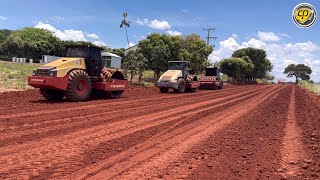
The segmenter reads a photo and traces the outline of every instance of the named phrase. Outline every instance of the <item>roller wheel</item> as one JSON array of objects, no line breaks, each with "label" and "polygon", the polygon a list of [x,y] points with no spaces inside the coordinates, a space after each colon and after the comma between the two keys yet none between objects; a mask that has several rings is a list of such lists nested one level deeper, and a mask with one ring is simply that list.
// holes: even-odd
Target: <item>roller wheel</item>
[{"label": "roller wheel", "polygon": [[169,89],[170,88],[160,88],[160,92],[163,93],[167,93]]},{"label": "roller wheel", "polygon": [[92,89],[92,85],[91,80],[88,75],[84,70],[71,70],[73,71],[69,72],[69,79],[67,88],[66,93],[66,98],[71,101],[75,102],[80,101],[84,101],[89,99]]},{"label": "roller wheel", "polygon": [[197,90],[197,88],[192,88],[191,87],[190,92],[196,92]]},{"label": "roller wheel", "polygon": [[107,92],[107,97],[112,99],[119,98],[120,98],[123,92],[124,91],[110,91],[112,92]]},{"label": "roller wheel", "polygon": [[65,95],[65,92],[63,91],[56,90],[44,89],[40,89],[40,92],[45,99],[49,101],[57,101],[62,100]]},{"label": "roller wheel", "polygon": [[100,75],[101,81],[105,82],[109,82],[113,80],[114,79],[124,80],[124,76],[122,72],[116,69],[110,68],[108,68],[104,67],[101,72]]},{"label": "roller wheel", "polygon": [[185,87],[185,83],[184,79],[180,78],[178,79],[178,83],[179,85],[177,90],[175,91],[179,93],[184,93],[186,89]]},{"label": "roller wheel", "polygon": [[223,89],[224,87],[224,86],[223,82],[220,82],[220,87],[219,85],[218,89]]}]

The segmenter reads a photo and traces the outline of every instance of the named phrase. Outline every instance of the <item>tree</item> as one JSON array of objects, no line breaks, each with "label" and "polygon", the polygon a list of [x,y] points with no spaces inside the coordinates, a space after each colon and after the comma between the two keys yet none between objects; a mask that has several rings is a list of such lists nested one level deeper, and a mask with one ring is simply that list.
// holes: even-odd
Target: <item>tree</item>
[{"label": "tree", "polygon": [[212,46],[207,47],[205,41],[203,41],[199,35],[193,34],[186,36],[170,36],[166,34],[162,34],[152,33],[145,39],[139,42],[140,51],[148,61],[148,68],[154,70],[155,73],[154,80],[159,79],[160,73],[166,71],[168,67],[168,61],[186,61],[190,62],[190,71],[194,73],[200,73],[205,67],[209,66],[209,61],[208,63],[207,58],[212,51]]},{"label": "tree", "polygon": [[253,70],[250,74],[249,73],[247,78],[251,80],[255,80],[257,78],[265,78],[265,77],[269,71],[270,73],[273,67],[269,59],[266,58],[266,53],[263,49],[259,49],[248,47],[250,48],[246,48],[240,49],[238,50],[233,53],[232,57],[239,58],[241,58],[250,63],[250,60],[254,66],[254,68]]},{"label": "tree", "polygon": [[130,77],[130,83],[132,83],[133,77],[135,75],[136,71],[136,64],[137,58],[134,51],[129,51],[123,59],[124,65],[125,66],[128,71],[129,69]]},{"label": "tree", "polygon": [[[0,46],[1,52],[0,50],[1,55],[4,55],[10,58],[15,57],[23,57],[35,59],[41,59],[43,55],[48,55],[63,56],[65,51],[65,47],[69,45],[86,45],[95,46],[91,42],[83,41],[62,41],[52,34],[52,32],[43,29],[27,27],[23,29],[10,32],[10,34],[4,41]],[[7,30],[3,32],[8,34]],[[2,32],[0,29],[0,34]]]},{"label": "tree", "polygon": [[111,50],[111,53],[113,53],[121,57],[124,57],[125,55],[125,49],[123,48],[115,48]]},{"label": "tree", "polygon": [[129,50],[130,50],[130,45],[128,37],[127,28],[129,28],[131,23],[131,22],[126,20],[128,14],[125,12],[123,14],[123,20],[121,21],[120,28],[124,27],[125,28],[126,36],[127,41]]},{"label": "tree", "polygon": [[265,76],[266,81],[267,80],[270,81],[274,81],[275,79],[275,77],[269,73]]},{"label": "tree", "polygon": [[138,82],[140,85],[143,74],[147,67],[147,61],[143,54],[139,52],[139,50],[136,51],[129,51],[126,56],[125,56],[123,60],[124,60],[124,64],[127,68],[128,71],[129,69],[130,75],[130,83],[132,83],[133,78],[138,72],[139,77]]},{"label": "tree", "polygon": [[168,42],[169,41],[168,36],[164,34],[162,35],[155,33],[152,34],[148,35],[149,36],[145,39],[140,41],[139,44],[139,52],[143,54],[147,61],[148,68],[154,71],[154,81],[159,78],[161,72],[162,72],[166,71],[168,66],[168,62],[170,59],[170,50]]},{"label": "tree", "polygon": [[0,32],[0,44],[2,44],[6,39],[13,31],[11,30],[5,29],[1,29]]},{"label": "tree", "polygon": [[285,68],[284,73],[287,74],[287,77],[291,77],[295,76],[296,82],[297,83],[301,80],[308,80],[310,79],[310,75],[312,72],[311,68],[310,67],[303,64],[297,64],[299,65],[291,64]]},{"label": "tree", "polygon": [[251,63],[246,61],[241,58],[230,58],[228,59],[224,59],[219,62],[219,65],[222,73],[227,75],[232,78],[233,81],[236,82],[244,81],[247,74],[251,73],[254,68],[254,65]]},{"label": "tree", "polygon": [[61,55],[61,48],[62,42],[49,31],[47,30],[27,27],[23,29],[12,32],[1,45],[2,51],[10,57],[16,56],[29,58],[36,59],[40,59],[43,54],[54,55]]},{"label": "tree", "polygon": [[181,60],[189,61],[190,63],[190,71],[197,74],[201,72],[205,69],[205,67],[209,66],[208,57],[211,53],[213,50],[212,46],[207,46],[206,41],[202,40],[200,36],[196,34],[191,34],[187,36],[180,36],[181,42],[181,47],[182,49],[180,50],[181,54],[180,53]]},{"label": "tree", "polygon": [[138,51],[136,51],[137,62],[136,63],[138,78],[138,84],[142,83],[141,82],[144,71],[147,70],[148,66],[147,65],[147,60],[143,55],[143,54]]}]

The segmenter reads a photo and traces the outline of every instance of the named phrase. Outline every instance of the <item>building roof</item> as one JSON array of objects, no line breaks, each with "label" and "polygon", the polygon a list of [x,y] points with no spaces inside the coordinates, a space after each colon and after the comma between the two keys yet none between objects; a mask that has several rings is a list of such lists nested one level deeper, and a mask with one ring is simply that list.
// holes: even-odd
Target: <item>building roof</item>
[{"label": "building roof", "polygon": [[124,50],[127,51],[130,49],[133,49],[139,45],[140,44],[136,44],[134,45],[129,47]]},{"label": "building roof", "polygon": [[101,55],[104,56],[110,56],[119,58],[123,58],[115,54],[108,52],[102,52]]}]

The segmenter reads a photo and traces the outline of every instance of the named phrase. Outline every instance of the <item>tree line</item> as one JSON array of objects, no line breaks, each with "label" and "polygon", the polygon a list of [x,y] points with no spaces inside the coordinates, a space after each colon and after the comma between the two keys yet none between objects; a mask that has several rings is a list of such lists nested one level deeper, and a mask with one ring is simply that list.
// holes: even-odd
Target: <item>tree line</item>
[{"label": "tree line", "polygon": [[170,61],[186,61],[190,62],[189,69],[190,73],[198,74],[204,70],[211,63],[207,59],[209,55],[213,50],[212,46],[207,46],[205,41],[197,34],[192,34],[184,36],[171,36],[164,34],[153,33],[153,34],[148,35],[146,39],[140,41],[138,45],[138,49],[135,51],[130,51],[124,58],[124,63],[130,72],[130,81],[134,75],[139,75],[139,83],[141,80],[142,74],[144,70],[149,69],[154,71],[154,80],[158,79],[161,73],[167,70],[169,60]]},{"label": "tree line", "polygon": [[[162,72],[166,71],[168,66],[168,61],[190,61],[190,73],[199,74],[207,67],[213,64],[207,59],[213,50],[212,46],[207,46],[205,41],[198,34],[192,34],[181,36],[171,36],[166,34],[152,33],[147,36],[146,39],[140,41],[136,51],[130,51],[125,55],[125,48],[118,48],[102,47],[104,51],[113,53],[123,57],[123,63],[130,75],[130,81],[134,75],[138,75],[140,83],[144,70],[154,70],[154,80],[157,80]],[[90,42],[85,42],[63,41],[54,36],[49,30],[27,27],[22,29],[14,31],[5,29],[0,30],[0,59],[5,59],[10,60],[14,57],[24,57],[32,59],[41,59],[43,55],[48,55],[63,56],[66,45],[94,45]],[[265,50],[253,48],[245,48],[235,51],[230,58],[221,60],[217,65],[221,68],[222,73],[227,75],[235,82],[254,82],[258,78],[265,78],[272,80],[274,77],[269,74],[273,67],[269,59],[267,59]]]},{"label": "tree line", "polygon": [[[141,80],[143,71],[147,69],[153,70],[155,75],[155,80],[159,77],[161,73],[167,69],[168,61],[190,61],[190,71],[194,73],[199,73],[204,70],[204,68],[210,64],[207,59],[209,55],[213,50],[212,46],[207,46],[198,34],[192,34],[184,36],[171,36],[164,34],[153,33],[153,34],[148,35],[146,39],[140,41],[138,45],[138,50],[134,52],[132,51],[125,55],[125,48],[118,48],[114,49],[109,47],[102,47],[105,51],[113,53],[123,57],[123,62],[130,73],[131,77],[138,74]],[[14,31],[5,29],[0,31],[0,59],[10,60],[14,57],[25,57],[29,59],[41,59],[43,55],[48,55],[63,56],[66,45],[94,45],[90,42],[86,42],[80,41],[76,42],[72,41],[63,41],[54,36],[50,31],[43,29],[28,27]]]},{"label": "tree line", "polygon": [[[0,59],[5,60],[10,60],[14,57],[24,57],[29,59],[33,59],[37,60],[42,58],[42,55],[51,55],[60,56],[60,57],[64,55],[65,47],[69,45],[88,45],[95,46],[91,42],[81,41],[63,41],[53,35],[50,31],[43,29],[28,27],[18,30],[14,30],[16,31],[4,29],[0,30]],[[116,54],[123,57],[124,55],[124,48],[117,49],[113,49],[108,47],[101,47],[106,51]]]},{"label": "tree line", "polygon": [[233,82],[256,82],[257,79],[265,79],[272,80],[275,78],[269,74],[272,70],[273,66],[270,61],[266,56],[266,52],[262,49],[258,49],[249,47],[250,48],[245,48],[234,51],[231,58],[224,59],[219,62],[218,65],[221,69],[221,72],[227,75],[231,78]]}]

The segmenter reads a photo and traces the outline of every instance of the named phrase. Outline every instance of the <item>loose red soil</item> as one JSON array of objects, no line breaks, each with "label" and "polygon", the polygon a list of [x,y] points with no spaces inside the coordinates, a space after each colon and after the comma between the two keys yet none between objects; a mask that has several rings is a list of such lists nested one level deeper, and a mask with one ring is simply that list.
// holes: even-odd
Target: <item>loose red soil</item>
[{"label": "loose red soil", "polygon": [[128,89],[120,99],[94,99],[87,102],[74,103],[65,101],[57,102],[46,102],[36,90],[0,93],[0,179],[111,179],[151,179],[155,178],[170,179],[272,179],[320,179],[320,98],[292,85],[249,85],[229,86],[222,90],[202,90],[195,93],[176,94],[176,93],[161,94],[157,88],[151,87],[136,87]]}]

